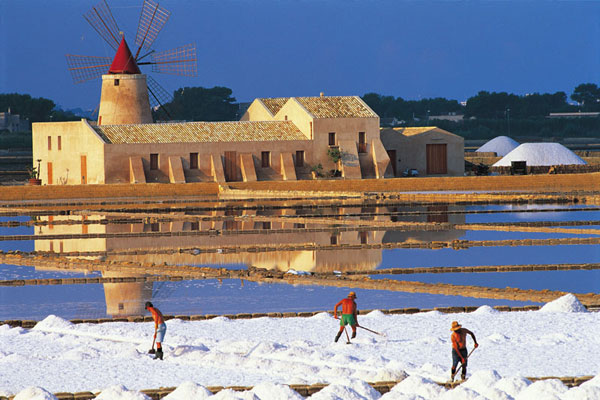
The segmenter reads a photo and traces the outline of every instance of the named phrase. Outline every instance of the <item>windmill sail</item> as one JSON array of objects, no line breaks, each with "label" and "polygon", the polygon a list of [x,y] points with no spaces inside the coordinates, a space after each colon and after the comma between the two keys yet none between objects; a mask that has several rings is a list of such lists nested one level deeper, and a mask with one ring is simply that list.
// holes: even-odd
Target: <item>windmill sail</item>
[{"label": "windmill sail", "polygon": [[120,31],[109,7],[106,0],[103,0],[85,14],[84,17],[88,22],[107,43],[115,50],[118,48],[120,41]]},{"label": "windmill sail", "polygon": [[73,55],[67,54],[66,56],[68,68],[75,83],[80,83],[100,78],[102,75],[107,73],[111,64],[111,59],[107,57],[84,56],[80,55]]},{"label": "windmill sail", "polygon": [[164,73],[183,76],[197,76],[197,65],[196,48],[194,44],[189,44],[172,49],[160,52],[155,52],[151,54],[151,62],[147,63],[152,65],[152,72]]},{"label": "windmill sail", "polygon": [[169,17],[170,12],[162,8],[156,3],[150,0],[144,0],[137,31],[135,43],[139,46],[135,56],[137,58],[142,48],[149,49]]},{"label": "windmill sail", "polygon": [[147,76],[147,82],[148,90],[150,94],[149,98],[151,107],[155,111],[162,111],[166,117],[166,119],[171,119],[171,115],[165,105],[173,101],[173,96],[165,89],[154,79],[150,76]]}]

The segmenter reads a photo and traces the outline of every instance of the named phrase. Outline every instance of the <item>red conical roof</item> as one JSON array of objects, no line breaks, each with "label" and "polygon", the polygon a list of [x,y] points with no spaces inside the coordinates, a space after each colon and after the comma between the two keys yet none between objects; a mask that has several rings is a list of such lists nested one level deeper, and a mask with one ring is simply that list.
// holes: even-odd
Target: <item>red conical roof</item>
[{"label": "red conical roof", "polygon": [[142,74],[123,36],[116,54],[109,70],[109,74]]}]

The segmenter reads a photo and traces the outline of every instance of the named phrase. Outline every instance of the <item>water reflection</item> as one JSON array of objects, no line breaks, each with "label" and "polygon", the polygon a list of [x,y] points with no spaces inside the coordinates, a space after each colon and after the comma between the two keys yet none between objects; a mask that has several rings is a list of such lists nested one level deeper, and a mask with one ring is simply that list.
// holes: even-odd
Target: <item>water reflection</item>
[{"label": "water reflection", "polygon": [[[466,222],[464,214],[455,213],[460,207],[434,206],[405,209],[378,207],[355,209],[342,208],[322,210],[224,210],[195,215],[177,213],[143,218],[141,222],[127,222],[125,215],[45,216],[39,217],[40,224],[35,229],[35,251],[62,253],[80,252],[89,253],[84,258],[107,261],[181,265],[224,265],[240,264],[270,269],[321,272],[356,270],[373,270],[382,263],[382,249],[337,249],[336,246],[413,241],[450,240],[457,239],[464,235],[465,231],[449,229],[440,231],[394,231],[359,229],[352,223],[377,222],[447,222],[458,224]],[[106,314],[113,316],[126,316],[144,314],[143,303],[153,298],[153,282],[127,282],[123,283],[104,283]],[[291,245],[312,247],[325,246],[330,248],[284,251],[225,253],[204,253],[176,252],[169,254],[157,253],[156,250],[202,247],[272,246]],[[102,277],[132,277],[131,273],[101,270]],[[395,213],[411,210],[411,215],[376,215]],[[135,254],[113,254],[126,250],[135,250]],[[129,237],[110,237],[112,234],[133,234]],[[325,231],[313,232],[303,230],[325,228]],[[198,220],[202,216],[211,218],[206,221]],[[334,226],[355,229],[345,231]],[[51,234],[54,238],[43,238]],[[203,232],[209,235],[193,234]],[[447,215],[449,209],[454,212]]]}]

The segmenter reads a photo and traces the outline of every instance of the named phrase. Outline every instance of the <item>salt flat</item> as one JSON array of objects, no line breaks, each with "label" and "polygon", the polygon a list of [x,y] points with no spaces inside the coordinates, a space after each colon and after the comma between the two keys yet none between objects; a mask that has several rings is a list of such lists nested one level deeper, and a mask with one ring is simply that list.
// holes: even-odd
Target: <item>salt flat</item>
[{"label": "salt flat", "polygon": [[[153,323],[134,323],[74,324],[55,316],[49,316],[30,330],[0,326],[0,396],[19,393],[18,399],[52,399],[40,389],[25,388],[36,386],[50,392],[105,391],[104,398],[119,399],[145,398],[137,390],[164,387],[179,387],[180,397],[174,392],[170,398],[204,398],[207,393],[202,386],[231,385],[258,386],[251,392],[224,391],[211,398],[220,399],[283,399],[295,395],[285,384],[332,383],[327,388],[314,395],[312,399],[375,399],[381,396],[363,382],[398,380],[409,376],[382,399],[481,399],[600,398],[600,377],[585,386],[568,390],[559,381],[531,382],[524,380],[523,376],[572,376],[599,374],[600,338],[597,334],[600,313],[587,313],[574,296],[568,295],[548,304],[539,311],[501,313],[485,305],[473,313],[443,314],[436,312],[408,315],[385,315],[378,311],[359,317],[359,324],[387,335],[378,336],[361,329],[352,344],[333,343],[338,322],[325,312],[310,318],[231,320],[221,317],[203,321],[168,320],[164,361],[154,361],[148,353],[152,341]],[[480,346],[469,361],[469,380],[459,387],[448,391],[432,383],[448,381],[451,358],[450,325],[454,319],[476,334]]]}]

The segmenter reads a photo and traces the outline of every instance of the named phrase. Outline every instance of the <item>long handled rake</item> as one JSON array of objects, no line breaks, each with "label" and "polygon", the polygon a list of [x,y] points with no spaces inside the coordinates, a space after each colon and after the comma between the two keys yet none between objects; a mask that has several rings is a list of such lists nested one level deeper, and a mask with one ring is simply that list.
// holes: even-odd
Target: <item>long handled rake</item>
[{"label": "long handled rake", "polygon": [[388,336],[384,334],[370,329],[362,326],[360,325],[357,326],[362,329],[363,329],[375,334],[385,337],[387,337]]}]

